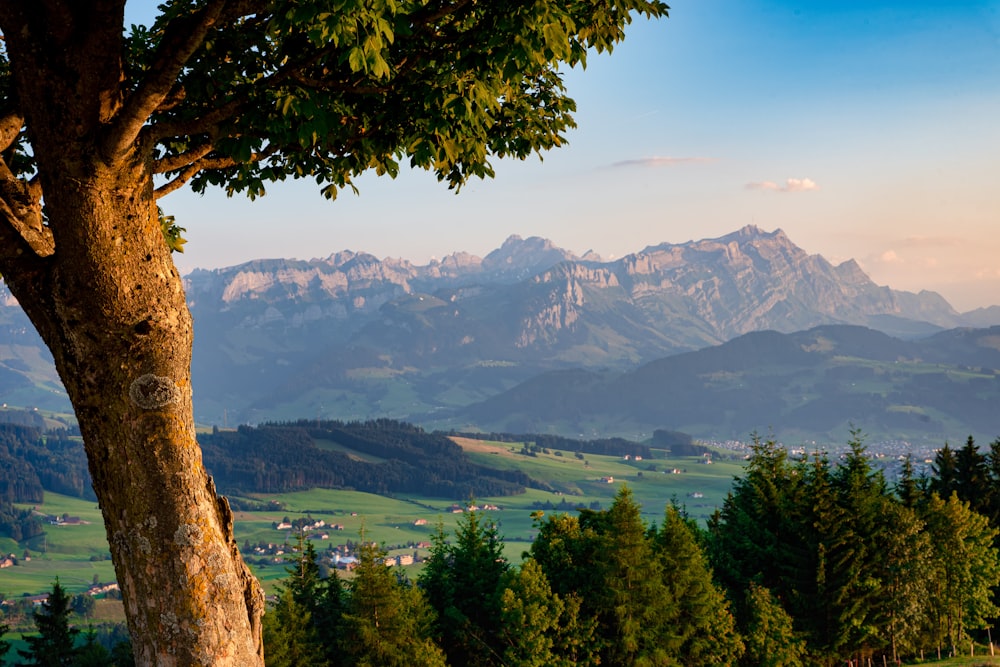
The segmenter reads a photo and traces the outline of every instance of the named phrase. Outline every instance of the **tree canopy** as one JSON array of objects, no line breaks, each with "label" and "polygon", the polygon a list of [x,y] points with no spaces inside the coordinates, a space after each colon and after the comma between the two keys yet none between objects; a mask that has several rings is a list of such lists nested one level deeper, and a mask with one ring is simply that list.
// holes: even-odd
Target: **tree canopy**
[{"label": "tree canopy", "polygon": [[634,16],[665,17],[668,7],[658,0],[541,0],[528,4],[513,0],[166,0],[150,26],[124,26],[125,0],[41,0],[0,4],[0,273],[48,347],[77,415],[124,599],[136,660],[142,664],[261,664],[261,589],[240,558],[232,531],[232,512],[205,472],[195,439],[190,376],[192,320],[171,251],[181,247],[180,226],[158,207],[158,199],[186,185],[199,192],[212,185],[257,198],[269,182],[310,177],[330,198],[365,170],[394,176],[402,162],[432,170],[451,187],[492,174],[491,157],[523,157],[564,144],[575,106],[563,87],[562,67],[584,65],[589,51],[610,51]]},{"label": "tree canopy", "polygon": [[[404,158],[413,166],[432,170],[453,188],[471,177],[493,176],[490,156],[520,158],[564,144],[575,106],[563,85],[561,67],[585,65],[588,53],[611,51],[635,13],[648,17],[666,16],[667,4],[654,0],[504,2],[476,2],[472,0],[382,0],[371,2],[272,0],[204,0],[200,2],[166,2],[151,26],[135,25],[122,34],[124,1],[79,3],[76,11],[41,2],[37,13],[10,11],[4,27],[48,18],[61,19],[62,28],[21,34],[4,29],[12,62],[37,43],[65,48],[32,55],[43,68],[57,66],[81,13],[92,13],[95,40],[108,36],[121,58],[118,71],[94,68],[84,94],[98,86],[105,94],[72,101],[89,112],[83,123],[100,125],[96,146],[108,161],[136,148],[158,177],[157,198],[188,184],[197,192],[214,185],[253,197],[264,195],[267,182],[312,177],[330,198],[365,170],[395,176]],[[57,99],[43,80],[34,83],[53,104],[46,109],[27,108],[18,94],[17,62],[4,63],[2,109],[8,185],[37,174],[42,165],[33,145],[35,137],[21,130],[25,123],[52,123],[70,118],[71,104]],[[98,80],[119,73],[120,83]]]}]

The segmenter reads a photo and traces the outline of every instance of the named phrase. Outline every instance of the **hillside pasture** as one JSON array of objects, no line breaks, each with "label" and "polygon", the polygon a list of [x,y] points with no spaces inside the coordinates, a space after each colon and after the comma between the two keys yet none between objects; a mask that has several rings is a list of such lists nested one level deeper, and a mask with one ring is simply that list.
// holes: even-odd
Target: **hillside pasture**
[{"label": "hillside pasture", "polygon": [[596,501],[606,508],[623,483],[629,485],[648,522],[661,520],[667,503],[676,502],[685,507],[693,518],[704,521],[722,504],[735,476],[742,474],[743,460],[732,461],[728,452],[721,452],[709,457],[694,456],[673,457],[663,450],[654,450],[654,458],[636,461],[614,456],[586,454],[580,460],[575,452],[555,450],[528,455],[518,453],[523,443],[496,442],[452,437],[476,463],[498,468],[520,470],[537,480],[545,480],[557,493],[540,492],[541,498],[532,493],[512,497],[483,499],[496,503],[531,511],[538,508],[534,504],[547,502],[557,505],[564,501],[573,506],[587,506]]},{"label": "hillside pasture", "polygon": [[[265,504],[273,500],[280,506],[262,511],[235,511],[235,534],[238,545],[276,544],[285,554],[269,558],[248,556],[249,562],[269,593],[286,574],[287,558],[297,536],[294,529],[275,529],[285,519],[323,519],[327,526],[306,532],[319,551],[360,540],[362,535],[389,548],[391,553],[429,554],[426,548],[416,549],[413,545],[430,542],[439,527],[451,535],[462,512],[456,508],[469,502],[498,507],[483,514],[497,523],[509,560],[519,561],[535,536],[534,512],[575,512],[577,507],[608,507],[623,483],[631,488],[647,523],[661,523],[666,504],[674,501],[686,508],[690,515],[703,523],[723,502],[735,476],[741,473],[743,462],[730,460],[725,452],[713,457],[710,465],[704,457],[671,457],[657,449],[653,457],[638,461],[612,456],[585,454],[580,459],[571,451],[550,450],[529,456],[519,452],[524,444],[453,438],[475,463],[499,469],[523,471],[539,484],[513,496],[472,498],[458,504],[448,499],[401,494],[393,498],[343,489],[315,489],[295,493],[249,495],[241,500]],[[103,582],[115,580],[101,514],[95,502],[46,492],[44,503],[34,508],[45,515],[80,517],[79,525],[45,526],[45,533],[22,545],[7,539],[0,540],[0,550],[22,557],[25,547],[31,552],[32,560],[0,571],[0,592],[9,597],[48,591],[57,575],[71,593],[84,591],[96,577]],[[418,565],[406,568],[412,577],[420,570]]]},{"label": "hillside pasture", "polygon": [[[44,502],[39,505],[15,505],[19,508],[33,508],[44,515],[78,517],[81,522],[70,525],[45,525],[45,532],[19,545],[5,539],[5,551],[19,557],[19,565],[0,570],[0,592],[9,597],[48,591],[57,576],[64,587],[71,593],[79,593],[89,588],[95,577],[102,582],[110,582],[115,580],[101,511],[93,501],[46,492]],[[30,553],[30,560],[22,559],[25,549]]]}]

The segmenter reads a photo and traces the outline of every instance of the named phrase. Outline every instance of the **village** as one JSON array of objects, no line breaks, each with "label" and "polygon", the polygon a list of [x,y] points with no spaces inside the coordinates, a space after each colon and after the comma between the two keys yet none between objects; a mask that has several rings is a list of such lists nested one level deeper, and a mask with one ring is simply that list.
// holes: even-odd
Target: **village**
[{"label": "village", "polygon": [[[297,549],[297,540],[300,535],[302,539],[312,541],[316,547],[319,562],[321,569],[333,568],[344,571],[352,571],[358,563],[358,552],[361,542],[349,539],[335,546],[331,541],[331,535],[346,530],[343,524],[307,516],[290,520],[287,516],[271,525],[273,530],[284,532],[282,541],[260,541],[255,544],[246,539],[240,550],[248,563],[261,566],[287,563]],[[379,545],[389,554],[382,560],[387,567],[413,565],[424,561],[433,544],[429,541],[423,540],[396,544],[385,544]],[[450,513],[457,514],[480,511],[501,511],[502,507],[487,503],[482,505],[472,504],[465,505],[453,504],[446,510]],[[429,522],[425,517],[412,520],[414,526],[426,526]],[[318,549],[320,542],[328,542],[327,548]],[[357,512],[349,512],[350,517],[358,517]],[[405,551],[411,553],[391,553]]]}]

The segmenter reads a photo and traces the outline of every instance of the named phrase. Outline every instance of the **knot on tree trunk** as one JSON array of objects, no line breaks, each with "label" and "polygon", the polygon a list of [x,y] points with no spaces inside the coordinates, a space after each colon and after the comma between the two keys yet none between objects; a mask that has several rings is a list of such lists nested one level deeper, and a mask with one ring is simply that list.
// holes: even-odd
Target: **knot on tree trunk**
[{"label": "knot on tree trunk", "polygon": [[146,374],[135,379],[129,389],[129,396],[133,403],[141,408],[148,410],[161,408],[181,401],[181,393],[175,382],[171,378]]}]

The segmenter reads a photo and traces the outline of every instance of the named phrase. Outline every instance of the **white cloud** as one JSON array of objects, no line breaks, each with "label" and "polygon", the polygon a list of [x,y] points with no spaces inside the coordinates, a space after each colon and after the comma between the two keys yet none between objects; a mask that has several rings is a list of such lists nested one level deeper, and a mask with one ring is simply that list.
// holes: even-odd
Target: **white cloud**
[{"label": "white cloud", "polygon": [[787,178],[784,184],[780,184],[770,181],[752,182],[746,185],[747,189],[756,190],[764,190],[787,193],[813,191],[819,189],[818,183],[808,178]]},{"label": "white cloud", "polygon": [[792,192],[798,192],[816,190],[820,187],[813,181],[807,178],[801,179],[789,178],[786,182],[785,191]]},{"label": "white cloud", "polygon": [[686,157],[652,156],[623,160],[614,163],[610,166],[615,168],[628,167],[653,168],[689,163],[707,163],[714,162],[715,158],[699,157],[692,156]]},{"label": "white cloud", "polygon": [[879,260],[885,263],[898,263],[903,261],[894,250],[887,250],[879,256]]},{"label": "white cloud", "polygon": [[991,268],[982,268],[975,272],[975,278],[978,280],[994,280],[1000,277],[1000,268]]},{"label": "white cloud", "polygon": [[911,253],[904,253],[910,256],[905,258],[892,249],[888,249],[877,256],[877,261],[886,264],[900,265],[907,264],[914,266],[918,266],[925,269],[935,269],[941,267],[941,259],[931,256],[922,256],[913,257]]}]

